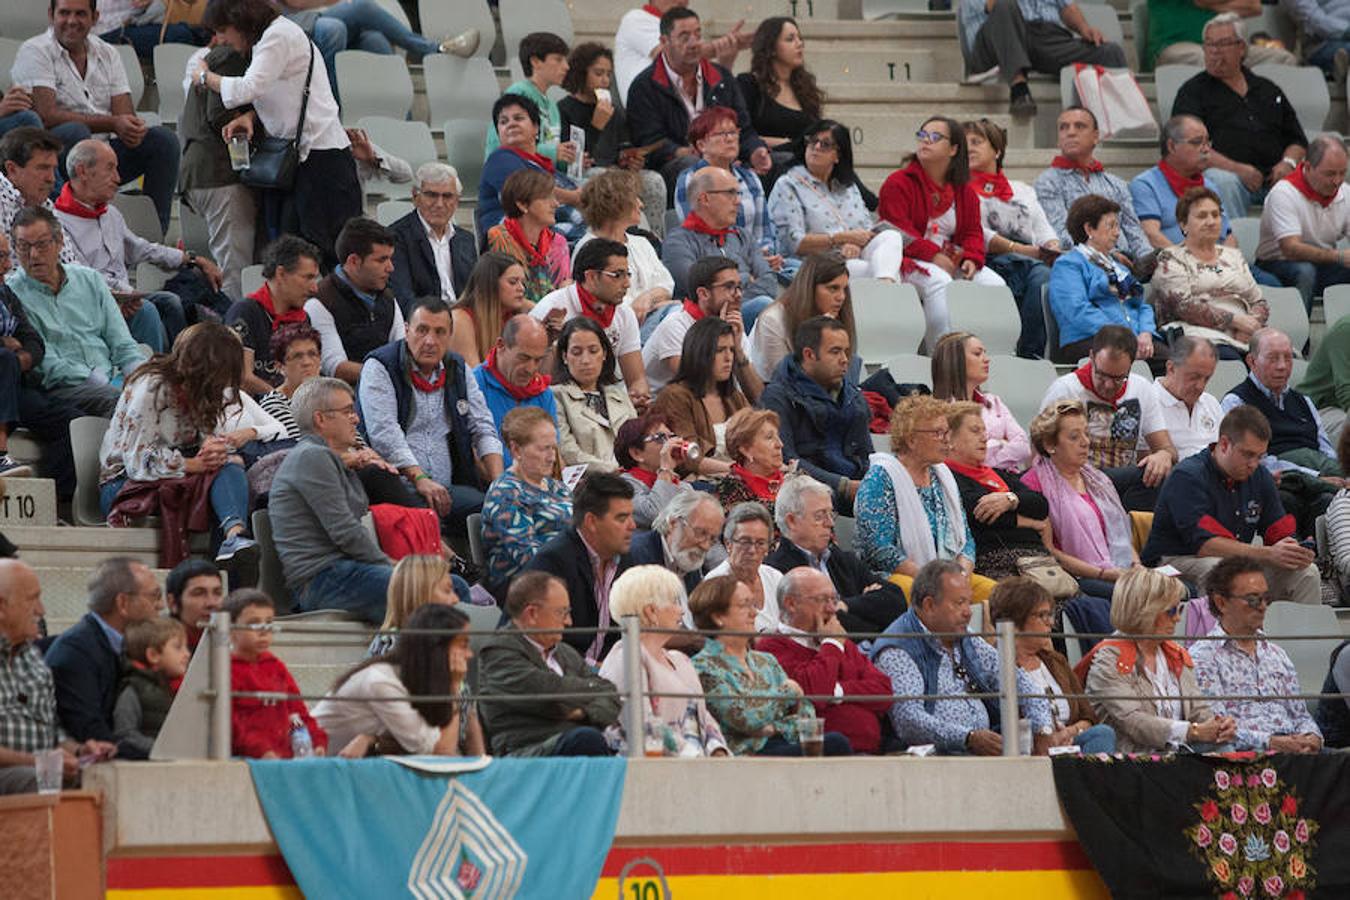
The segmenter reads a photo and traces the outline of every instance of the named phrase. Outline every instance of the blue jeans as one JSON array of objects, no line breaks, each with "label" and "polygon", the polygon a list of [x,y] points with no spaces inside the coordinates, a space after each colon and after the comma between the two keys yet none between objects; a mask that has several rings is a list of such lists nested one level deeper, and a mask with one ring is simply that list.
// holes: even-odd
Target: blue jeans
[{"label": "blue jeans", "polygon": [[1250,272],[1258,285],[1274,287],[1279,287],[1283,286],[1280,280],[1253,262],[1249,267]]},{"label": "blue jeans", "polygon": [[1114,730],[1111,726],[1103,724],[1090,726],[1073,739],[1073,743],[1081,748],[1084,754],[1111,753],[1115,752],[1116,738]]},{"label": "blue jeans", "polygon": [[986,265],[1006,282],[1015,299],[1019,309],[1021,322],[1021,331],[1016,350],[1018,357],[1035,359],[1045,357],[1046,329],[1041,301],[1043,287],[1049,283],[1051,271],[1049,266],[1038,260],[1018,254],[1008,253],[987,258]]},{"label": "blue jeans", "polygon": [[[245,525],[248,520],[248,483],[243,467],[234,463],[228,463],[219,470],[209,489],[209,495],[211,506],[221,532],[225,533],[237,526]],[[99,485],[101,512],[106,516],[127,479],[122,476]]]},{"label": "blue jeans", "polygon": [[[129,147],[116,137],[111,138],[108,145],[116,152],[119,175],[124,185],[144,175],[143,191],[155,204],[162,230],[167,231],[170,220],[173,196],[177,188],[181,147],[175,133],[163,126],[155,126],[148,129],[141,143],[135,147]],[[81,122],[66,122],[49,130],[63,143],[60,170],[65,173],[65,154],[78,142],[92,136],[88,126]]]},{"label": "blue jeans", "polygon": [[372,0],[345,0],[323,10],[321,19],[335,19],[346,27],[346,49],[356,49],[387,55],[393,53],[395,44],[411,53],[424,56],[439,53],[439,43],[414,32]]},{"label": "blue jeans", "polygon": [[31,110],[22,110],[0,117],[0,137],[9,131],[19,127],[33,127],[42,128],[42,121],[38,114]]},{"label": "blue jeans", "polygon": [[148,346],[156,354],[166,352],[167,338],[162,318],[156,305],[150,302],[143,302],[140,309],[127,321],[128,329],[134,341]]},{"label": "blue jeans", "polygon": [[1285,286],[1298,288],[1307,311],[1311,314],[1313,298],[1322,294],[1327,286],[1345,283],[1350,283],[1350,267],[1333,264],[1316,264],[1304,261],[1270,260],[1262,260],[1259,265],[1276,278]]},{"label": "blue jeans", "polygon": [[300,610],[335,609],[348,611],[363,621],[376,625],[383,622],[386,610],[388,585],[393,568],[386,564],[365,563],[347,559],[339,559],[329,564],[311,579],[297,595],[296,605]]},{"label": "blue jeans", "polygon": [[161,28],[163,28],[163,43],[181,43],[196,46],[205,45],[211,36],[209,31],[182,23],[173,23],[165,27],[159,24],[126,25],[98,36],[106,42],[112,44],[129,44],[133,46],[139,58],[149,60],[153,58],[154,47],[161,43]]},{"label": "blue jeans", "polygon": [[178,335],[187,327],[186,316],[181,300],[176,294],[164,291],[149,292],[143,300],[152,305],[158,313],[164,332],[166,350],[171,349]]},{"label": "blue jeans", "polygon": [[1329,76],[1334,75],[1334,58],[1336,51],[1342,48],[1350,49],[1350,41],[1339,38],[1333,38],[1324,42],[1311,53],[1307,55],[1307,63],[1319,67]]},{"label": "blue jeans", "polygon": [[602,732],[592,726],[579,726],[570,730],[558,738],[549,756],[609,756],[614,754]]}]

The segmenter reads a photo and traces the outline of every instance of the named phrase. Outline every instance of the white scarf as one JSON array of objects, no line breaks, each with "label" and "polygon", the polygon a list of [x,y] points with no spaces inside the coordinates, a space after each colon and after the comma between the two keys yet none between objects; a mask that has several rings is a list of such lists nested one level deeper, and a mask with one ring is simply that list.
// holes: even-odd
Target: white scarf
[{"label": "white scarf", "polygon": [[[870,458],[871,465],[878,466],[891,478],[895,498],[897,522],[907,559],[920,566],[940,556],[935,538],[917,489],[908,471],[893,455],[886,453],[873,453]],[[940,558],[954,559],[963,552],[966,542],[965,518],[955,481],[946,465],[940,463],[930,467],[941,488],[951,528],[948,545],[942,548],[943,552]]]}]

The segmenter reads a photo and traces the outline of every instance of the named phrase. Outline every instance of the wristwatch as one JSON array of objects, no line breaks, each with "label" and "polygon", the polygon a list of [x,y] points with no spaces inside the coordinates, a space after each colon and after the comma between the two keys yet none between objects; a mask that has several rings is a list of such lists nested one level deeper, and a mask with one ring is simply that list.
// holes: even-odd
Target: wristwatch
[{"label": "wristwatch", "polygon": [[195,266],[198,258],[196,253],[190,250],[186,250],[184,253],[184,263],[188,266]]}]

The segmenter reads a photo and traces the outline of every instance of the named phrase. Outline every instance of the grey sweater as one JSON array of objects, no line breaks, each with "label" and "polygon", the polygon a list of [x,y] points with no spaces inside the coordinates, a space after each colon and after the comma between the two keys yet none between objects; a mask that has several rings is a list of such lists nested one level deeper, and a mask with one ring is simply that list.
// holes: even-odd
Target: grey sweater
[{"label": "grey sweater", "polygon": [[296,596],[312,578],[331,563],[343,559],[375,564],[386,564],[390,562],[360,518],[369,510],[367,496],[356,474],[346,467],[339,456],[317,435],[305,435],[289,453],[277,472],[270,493],[269,505],[274,541],[283,569],[287,585]]}]

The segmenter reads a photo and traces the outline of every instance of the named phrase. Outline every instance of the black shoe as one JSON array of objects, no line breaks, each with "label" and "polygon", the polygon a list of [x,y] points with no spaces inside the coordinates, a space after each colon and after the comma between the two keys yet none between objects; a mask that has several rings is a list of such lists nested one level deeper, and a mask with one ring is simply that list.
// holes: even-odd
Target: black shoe
[{"label": "black shoe", "polygon": [[1029,90],[1024,83],[1013,88],[1010,104],[1010,113],[1016,117],[1033,117],[1037,111],[1037,106]]}]

